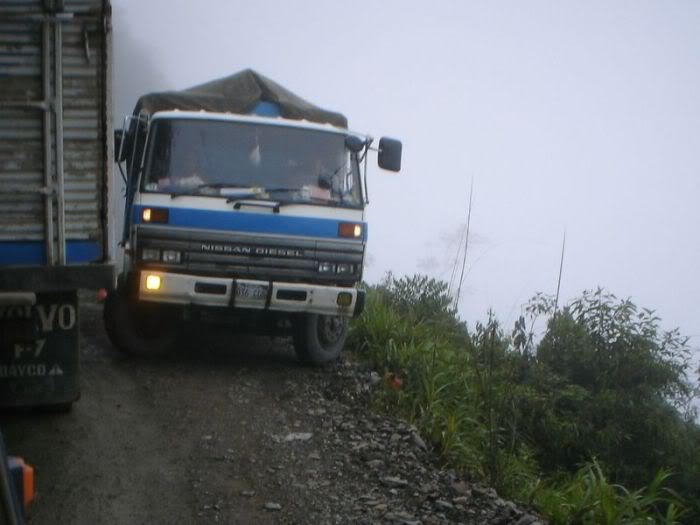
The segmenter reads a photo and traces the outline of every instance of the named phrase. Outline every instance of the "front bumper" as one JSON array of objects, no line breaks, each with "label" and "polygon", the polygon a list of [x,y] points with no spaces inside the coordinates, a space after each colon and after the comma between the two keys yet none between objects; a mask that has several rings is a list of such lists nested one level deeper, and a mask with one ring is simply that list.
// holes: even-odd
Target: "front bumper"
[{"label": "front bumper", "polygon": [[[187,305],[244,308],[285,312],[301,312],[352,317],[360,314],[364,306],[364,290],[340,287],[295,283],[200,276],[159,271],[142,270],[139,277],[138,298],[143,301]],[[149,278],[160,285],[157,289],[149,289],[146,284]]]}]

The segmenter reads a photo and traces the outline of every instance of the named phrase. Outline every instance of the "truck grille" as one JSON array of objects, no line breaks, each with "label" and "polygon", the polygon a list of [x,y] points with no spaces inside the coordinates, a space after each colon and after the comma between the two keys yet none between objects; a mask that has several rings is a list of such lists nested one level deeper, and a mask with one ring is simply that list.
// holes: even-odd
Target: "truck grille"
[{"label": "truck grille", "polygon": [[[204,275],[270,280],[283,280],[293,282],[309,282],[342,285],[352,285],[361,279],[364,243],[360,241],[341,241],[296,237],[284,237],[274,235],[203,231],[194,229],[179,229],[137,225],[135,252],[141,267]],[[177,264],[141,260],[141,251],[148,248],[162,250],[173,250],[181,252],[181,262]],[[337,265],[343,263],[353,265],[352,273],[322,273],[318,271],[320,261]]]}]

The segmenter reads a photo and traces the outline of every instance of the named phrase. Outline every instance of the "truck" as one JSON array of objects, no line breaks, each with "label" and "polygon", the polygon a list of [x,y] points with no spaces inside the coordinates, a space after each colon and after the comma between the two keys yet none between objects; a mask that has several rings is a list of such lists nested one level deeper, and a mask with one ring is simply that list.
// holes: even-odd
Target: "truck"
[{"label": "truck", "polygon": [[79,396],[79,290],[112,287],[115,277],[111,238],[110,205],[113,162],[113,130],[111,118],[111,9],[108,0],[4,0],[0,6],[0,406],[11,407],[48,406],[69,408]]},{"label": "truck", "polygon": [[364,208],[368,201],[366,177],[369,151],[377,151],[379,167],[396,172],[400,170],[402,142],[384,136],[374,149],[372,136],[350,131],[344,115],[318,107],[261,74],[249,69],[182,91],[153,93],[142,96],[121,130],[115,131],[115,152],[126,185],[123,269],[105,303],[104,316],[107,333],[116,347],[127,353],[165,352],[179,341],[187,321],[219,322],[246,332],[292,336],[297,359],[306,364],[325,365],[337,358],[346,340],[349,319],[363,311],[365,292],[360,288],[368,231]]}]

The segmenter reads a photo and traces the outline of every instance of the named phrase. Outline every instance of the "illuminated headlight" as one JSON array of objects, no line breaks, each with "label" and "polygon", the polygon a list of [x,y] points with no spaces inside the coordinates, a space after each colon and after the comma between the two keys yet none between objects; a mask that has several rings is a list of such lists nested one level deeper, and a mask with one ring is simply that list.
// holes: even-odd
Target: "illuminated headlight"
[{"label": "illuminated headlight", "polygon": [[160,250],[151,248],[144,248],[142,251],[142,260],[147,261],[160,261]]},{"label": "illuminated headlight", "polygon": [[337,273],[352,273],[353,271],[353,265],[351,264],[346,263],[342,263],[337,265]]},{"label": "illuminated headlight", "polygon": [[151,274],[146,277],[145,286],[147,290],[156,291],[160,289],[162,284],[161,278],[160,276]]},{"label": "illuminated headlight", "polygon": [[320,263],[319,264],[318,271],[322,273],[330,273],[335,272],[335,266],[333,263],[327,262],[322,262]]},{"label": "illuminated headlight", "polygon": [[180,263],[181,259],[181,252],[173,250],[164,250],[162,256],[162,261],[165,263]]}]

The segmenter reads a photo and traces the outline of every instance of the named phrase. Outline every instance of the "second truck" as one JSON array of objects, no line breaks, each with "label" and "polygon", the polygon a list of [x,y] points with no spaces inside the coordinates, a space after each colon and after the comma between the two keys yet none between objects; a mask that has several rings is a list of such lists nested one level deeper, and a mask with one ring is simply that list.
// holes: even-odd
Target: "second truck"
[{"label": "second truck", "polygon": [[[179,340],[184,320],[213,320],[259,333],[292,335],[297,356],[304,363],[323,365],[337,358],[345,342],[349,318],[362,312],[365,292],[360,288],[367,235],[365,216],[367,159],[374,140],[369,136],[349,131],[344,115],[316,107],[258,73],[248,70],[183,91],[149,94],[141,98],[123,130],[116,133],[117,160],[123,165],[126,190],[123,270],[104,307],[107,332],[117,347],[131,354],[166,350]],[[400,170],[401,142],[383,137],[377,147],[379,167],[394,171]]]}]

